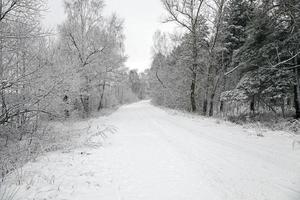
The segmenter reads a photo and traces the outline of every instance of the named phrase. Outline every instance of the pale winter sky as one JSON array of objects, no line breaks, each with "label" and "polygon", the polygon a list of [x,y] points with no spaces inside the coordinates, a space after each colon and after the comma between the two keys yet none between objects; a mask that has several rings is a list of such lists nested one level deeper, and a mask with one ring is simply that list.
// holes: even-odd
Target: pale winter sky
[{"label": "pale winter sky", "polygon": [[[174,25],[168,24],[162,24],[161,22],[163,18],[164,12],[162,5],[160,0],[106,0],[105,2],[106,6],[104,10],[106,16],[114,12],[118,14],[117,15],[125,20],[124,28],[126,39],[125,43],[126,47],[126,53],[129,57],[126,66],[132,69],[137,69],[140,71],[150,67],[152,54],[151,49],[153,42],[153,36],[156,30],[169,31],[173,29]],[[55,29],[56,25],[61,23],[64,19],[65,15],[64,16],[63,0],[49,0],[48,6],[49,10],[46,15],[44,20],[44,24],[49,27]]]}]

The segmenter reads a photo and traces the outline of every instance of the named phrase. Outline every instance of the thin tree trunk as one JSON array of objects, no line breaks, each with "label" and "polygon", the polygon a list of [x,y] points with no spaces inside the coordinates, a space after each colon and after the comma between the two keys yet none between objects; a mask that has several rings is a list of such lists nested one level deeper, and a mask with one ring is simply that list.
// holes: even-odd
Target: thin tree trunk
[{"label": "thin tree trunk", "polygon": [[89,100],[90,102],[89,95],[89,79],[86,75],[84,78],[85,78],[85,84],[83,85],[84,91],[83,89],[83,94],[80,95],[81,102],[83,107],[84,115],[84,117],[89,117],[90,113]]},{"label": "thin tree trunk", "polygon": [[195,112],[197,108],[196,105],[195,96],[196,80],[196,74],[194,71],[193,74],[191,88],[191,94],[190,99],[191,97],[191,102],[192,112]]},{"label": "thin tree trunk", "polygon": [[300,119],[300,109],[298,95],[297,89],[297,85],[295,85],[294,88],[294,105],[296,113],[296,114],[295,118],[298,119]]},{"label": "thin tree trunk", "polygon": [[216,93],[219,83],[221,79],[220,76],[217,76],[216,79],[215,84],[214,82],[213,90],[210,97],[210,103],[209,116],[212,117],[214,113],[214,102]]},{"label": "thin tree trunk", "polygon": [[[26,88],[25,84],[22,84],[21,88],[22,90],[21,94],[22,96],[22,108],[24,111],[25,107],[25,103],[26,99],[25,93],[26,95]],[[22,55],[22,76],[25,76],[26,72],[26,62],[25,58],[26,56],[25,54],[27,53],[23,52]],[[20,117],[21,117],[21,125],[22,127],[25,123],[26,119],[26,114],[24,113],[22,113]]]},{"label": "thin tree trunk", "polygon": [[206,115],[207,112],[208,102],[207,98],[205,96],[205,99],[203,103],[203,115]]},{"label": "thin tree trunk", "polygon": [[124,100],[124,86],[122,86],[121,100],[121,104],[123,104]]},{"label": "thin tree trunk", "polygon": [[209,115],[211,118],[214,114],[214,103],[216,91],[219,83],[220,78],[218,77],[213,89],[213,90],[210,96],[210,102]]},{"label": "thin tree trunk", "polygon": [[196,83],[197,76],[198,60],[198,52],[196,31],[197,30],[193,29],[194,30],[193,35],[193,58],[192,75],[191,92],[190,99],[191,97],[191,104],[192,112],[196,112],[197,109],[195,97]]},{"label": "thin tree trunk", "polygon": [[208,73],[206,81],[205,93],[203,105],[203,110],[202,108],[203,112],[203,115],[206,115],[207,114],[208,106],[208,102],[209,86],[209,80],[210,82],[209,77],[209,71],[211,70],[208,70]]},{"label": "thin tree trunk", "polygon": [[250,102],[250,110],[253,115],[255,115],[255,96],[253,95]]},{"label": "thin tree trunk", "polygon": [[80,95],[80,99],[82,104],[84,113],[84,117],[88,117],[89,115],[89,97],[86,95]]},{"label": "thin tree trunk", "polygon": [[294,88],[294,97],[295,105],[296,115],[296,119],[300,119],[300,69],[298,68],[299,69],[295,69],[296,83],[296,84]]},{"label": "thin tree trunk", "polygon": [[212,95],[211,93],[210,103],[209,116],[212,117],[214,112],[214,99],[215,93],[213,93]]},{"label": "thin tree trunk", "polygon": [[221,99],[220,106],[220,112],[223,113],[224,113],[224,106],[225,102],[222,100]]},{"label": "thin tree trunk", "polygon": [[210,63],[208,66],[207,71],[206,84],[205,89],[205,93],[203,105],[203,115],[207,115],[208,113],[207,114],[208,108],[208,104],[209,92],[209,88],[211,80],[211,78],[210,78],[212,66],[211,67],[211,61],[209,61]]},{"label": "thin tree trunk", "polygon": [[106,84],[106,82],[104,82],[102,86],[102,93],[100,99],[99,106],[98,104],[98,109],[96,110],[100,111],[103,107],[103,102],[105,90]]},{"label": "thin tree trunk", "polygon": [[283,118],[286,118],[285,109],[285,100],[286,99],[282,98],[282,102],[281,107]]},{"label": "thin tree trunk", "polygon": [[[225,92],[227,88],[226,89],[227,83],[227,76],[225,76],[225,74],[227,70],[227,66],[228,65],[224,64],[224,51],[222,51],[222,67],[223,65],[222,70],[223,68],[222,73],[222,80],[223,84],[221,93],[222,95],[222,92]],[[220,100],[220,113],[223,113],[224,111],[224,106],[225,102],[221,99]]]}]

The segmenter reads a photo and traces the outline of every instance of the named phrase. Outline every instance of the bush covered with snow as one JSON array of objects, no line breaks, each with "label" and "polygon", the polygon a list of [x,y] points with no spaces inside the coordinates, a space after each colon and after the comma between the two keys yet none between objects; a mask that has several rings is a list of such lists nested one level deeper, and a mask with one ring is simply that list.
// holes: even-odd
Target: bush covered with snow
[{"label": "bush covered with snow", "polygon": [[[39,156],[45,153],[56,151],[68,151],[72,149],[86,146],[93,147],[97,147],[102,144],[109,134],[113,134],[116,130],[113,126],[109,126],[105,125],[99,116],[99,112],[96,117],[98,118],[79,121],[73,120],[61,122],[53,122],[45,124],[36,132],[31,135],[27,135],[22,138],[22,140],[15,139],[6,141],[5,139],[2,139],[0,145],[0,184],[8,174],[14,173],[19,173],[19,169],[21,169],[23,165],[30,161],[34,161]],[[106,115],[111,113],[107,110],[100,115]],[[10,130],[4,129],[8,131]]]},{"label": "bush covered with snow", "polygon": [[256,124],[260,124],[262,126],[271,130],[278,131],[286,131],[291,132],[296,134],[300,134],[300,120],[297,120],[291,117],[287,118],[278,117],[274,117],[274,114],[270,113],[260,113],[262,114],[252,115],[246,114],[236,115],[238,116],[233,115],[227,116],[226,119],[227,120],[234,123],[242,125]]}]

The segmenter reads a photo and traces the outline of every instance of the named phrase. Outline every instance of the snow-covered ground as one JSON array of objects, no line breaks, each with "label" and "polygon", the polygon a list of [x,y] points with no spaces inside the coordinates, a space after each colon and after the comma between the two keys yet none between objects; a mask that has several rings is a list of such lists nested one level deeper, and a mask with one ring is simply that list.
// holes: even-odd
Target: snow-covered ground
[{"label": "snow-covered ground", "polygon": [[16,181],[15,177],[9,177],[5,184],[8,194],[17,187],[18,191],[15,199],[29,200],[46,200],[50,199],[63,200],[203,200],[300,200],[300,147],[292,147],[295,137],[287,133],[278,132],[258,131],[265,137],[257,137],[257,130],[244,128],[233,124],[178,112],[168,111],[152,106],[148,101],[144,101],[123,107],[110,116],[97,119],[93,121],[91,130],[96,130],[97,124],[101,122],[115,127],[116,134],[109,137],[102,147],[84,148],[61,152],[54,152],[41,157],[35,162],[29,163],[20,170],[21,186],[12,186]]}]

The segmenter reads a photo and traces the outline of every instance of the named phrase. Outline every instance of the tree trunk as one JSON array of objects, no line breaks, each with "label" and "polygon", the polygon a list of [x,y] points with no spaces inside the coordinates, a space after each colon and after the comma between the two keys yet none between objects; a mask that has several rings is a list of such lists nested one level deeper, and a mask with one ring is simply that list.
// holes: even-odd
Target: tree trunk
[{"label": "tree trunk", "polygon": [[250,102],[250,110],[253,115],[255,115],[255,96],[253,95]]},{"label": "tree trunk", "polygon": [[[223,83],[222,89],[221,93],[222,95],[222,92],[225,92],[227,88],[227,76],[225,74],[227,71],[227,64],[225,64],[224,59],[224,51],[222,51],[222,72],[221,72],[222,74],[221,83]],[[225,102],[221,99],[220,100],[220,107],[219,109],[221,110],[219,110],[222,115],[224,111],[224,106]],[[221,95],[220,96],[221,98]]]},{"label": "tree trunk", "polygon": [[300,119],[300,69],[298,68],[299,69],[295,69],[296,83],[296,84],[294,88],[294,97],[295,105],[296,115],[296,119]]},{"label": "tree trunk", "polygon": [[203,105],[203,115],[207,115],[208,107],[209,90],[211,80],[210,76],[211,72],[211,65],[210,63],[207,69],[207,75],[206,80],[205,93]]},{"label": "tree trunk", "polygon": [[209,116],[212,117],[214,113],[214,103],[215,97],[219,83],[221,79],[219,75],[218,77],[217,75],[216,80],[214,83],[213,89],[211,94],[210,97],[210,105]]},{"label": "tree trunk", "polygon": [[191,106],[192,112],[196,112],[197,109],[195,97],[196,81],[197,76],[198,60],[198,52],[197,41],[197,37],[195,28],[194,27],[193,38],[193,58],[192,75],[191,93],[190,97],[191,99]]},{"label": "tree trunk", "polygon": [[214,91],[211,95],[210,99],[210,103],[209,116],[212,117],[214,113],[214,101],[215,93]]},{"label": "tree trunk", "polygon": [[124,100],[124,87],[122,86],[121,100],[121,104],[123,104]]},{"label": "tree trunk", "polygon": [[295,85],[294,88],[294,104],[296,113],[295,117],[296,119],[300,119],[300,104],[298,96],[300,95],[298,95],[299,91],[298,93],[299,89],[299,86]]},{"label": "tree trunk", "polygon": [[[221,94],[220,96],[219,101],[220,99],[220,105],[219,109],[221,110],[219,110],[222,115],[224,112],[225,103],[224,100],[221,99]],[[227,87],[226,89],[227,81],[227,80],[226,76],[223,75],[223,79],[222,77],[223,81],[223,84],[221,93],[222,95],[222,93],[226,91]]]},{"label": "tree trunk", "polygon": [[203,109],[203,115],[206,115],[207,114],[208,100],[209,85],[209,77],[207,77],[206,84],[205,93],[203,105],[202,111]]},{"label": "tree trunk", "polygon": [[80,99],[82,104],[84,113],[84,117],[88,117],[90,113],[89,112],[89,97],[86,95],[80,95]]},{"label": "tree trunk", "polygon": [[[89,117],[90,113],[90,107],[89,102],[90,100],[89,93],[90,95],[89,90],[89,85],[90,81],[88,77],[86,76],[82,77],[84,78],[85,82],[80,92],[81,92],[80,99],[82,104],[83,110],[84,114],[83,112],[84,118]],[[84,68],[84,67],[85,66],[81,67]]]},{"label": "tree trunk", "polygon": [[[21,89],[22,93],[21,91],[22,99],[22,108],[24,111],[25,107],[25,103],[26,99],[25,93],[26,95],[26,88],[25,84],[22,84]],[[26,72],[26,58],[25,58],[26,56],[24,51],[22,54],[22,76],[25,76]],[[26,114],[24,113],[22,113],[20,117],[21,117],[21,125],[22,127],[25,123],[26,119]]]},{"label": "tree trunk", "polygon": [[221,100],[220,105],[220,112],[223,113],[224,113],[224,102],[225,101]]},{"label": "tree trunk", "polygon": [[203,115],[206,115],[207,111],[208,101],[206,97],[203,103]]},{"label": "tree trunk", "polygon": [[281,106],[282,114],[283,118],[286,118],[285,109],[285,100],[286,99],[282,98],[282,102]]},{"label": "tree trunk", "polygon": [[104,82],[104,84],[102,86],[102,93],[100,99],[99,106],[98,104],[98,109],[96,110],[100,111],[103,107],[103,106],[104,93],[105,93],[106,82]]},{"label": "tree trunk", "polygon": [[215,84],[212,92],[210,96],[210,105],[209,112],[209,116],[212,117],[214,113],[214,101],[216,92],[218,85],[220,79],[218,78],[216,79],[218,79]]},{"label": "tree trunk", "polygon": [[191,100],[191,104],[192,112],[195,112],[197,108],[196,105],[195,96],[196,80],[196,74],[194,71],[193,74],[191,88],[191,97],[190,95]]}]

